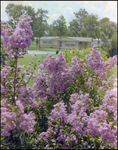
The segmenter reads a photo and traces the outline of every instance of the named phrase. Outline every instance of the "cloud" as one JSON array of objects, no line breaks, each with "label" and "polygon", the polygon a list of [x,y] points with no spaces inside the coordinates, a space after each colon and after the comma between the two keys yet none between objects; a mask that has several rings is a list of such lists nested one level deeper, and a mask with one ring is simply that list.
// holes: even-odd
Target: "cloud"
[{"label": "cloud", "polygon": [[111,21],[117,22],[117,2],[113,2],[115,1],[111,2],[109,1],[107,6],[104,11],[107,17],[110,18]]},{"label": "cloud", "polygon": [[1,1],[1,19],[8,20],[8,17],[5,11],[6,6],[10,3],[18,4],[22,4],[23,6],[28,5],[34,7],[36,12],[38,8],[41,8],[45,10],[48,10],[49,12],[48,14],[50,19],[47,20],[50,25],[54,20],[58,19],[59,16],[62,15],[65,17],[67,24],[75,18],[74,12],[78,12],[80,8],[85,9],[89,14],[94,13],[92,14],[96,14],[100,17],[98,18],[101,19],[104,17],[109,17],[111,21],[117,22],[117,1]]}]

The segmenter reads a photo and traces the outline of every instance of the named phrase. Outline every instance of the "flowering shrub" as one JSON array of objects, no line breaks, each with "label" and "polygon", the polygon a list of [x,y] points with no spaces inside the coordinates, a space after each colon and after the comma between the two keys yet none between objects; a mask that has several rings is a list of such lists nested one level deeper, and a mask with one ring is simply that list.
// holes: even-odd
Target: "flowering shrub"
[{"label": "flowering shrub", "polygon": [[[63,54],[65,58],[67,63],[69,63],[70,66],[71,64],[71,59],[76,56],[77,57],[81,58],[82,60],[83,58],[83,62],[86,63],[87,63],[86,56],[86,55],[91,54],[91,49],[85,49],[79,50],[75,48],[70,49],[72,50],[66,50],[66,48],[63,52]],[[101,53],[100,58],[101,56],[101,60],[103,57],[103,60],[107,62],[109,59],[108,57],[107,59],[106,53]],[[107,75],[107,80],[108,80],[110,76],[114,73],[112,69],[110,74],[109,71]],[[86,70],[89,71],[89,69]],[[87,68],[89,68],[88,66]]]},{"label": "flowering shrub", "polygon": [[[3,23],[1,32],[4,39],[3,43],[10,57],[14,58],[15,65],[13,69],[9,66],[9,61],[4,62],[7,64],[1,68],[1,91],[3,95],[1,106],[1,108],[2,147],[9,148],[42,149],[56,149],[58,148],[63,149],[96,148],[94,149],[103,148],[117,148],[117,109],[117,105],[116,101],[117,95],[113,90],[114,79],[112,75],[107,81],[108,73],[116,63],[116,56],[106,61],[101,57],[99,51],[96,50],[96,47],[93,47],[91,52],[86,56],[84,60],[76,56],[72,58],[70,63],[67,63],[65,58],[62,52],[57,53],[57,58],[50,56],[49,54],[42,64],[40,64],[38,72],[35,71],[36,67],[36,60],[32,65],[26,66],[17,66],[17,59],[19,59],[27,52],[25,48],[30,45],[30,38],[32,35],[32,31],[29,24],[31,20],[30,16],[26,16],[22,15],[15,30],[11,29],[6,23]],[[33,87],[27,86],[30,79],[35,82]],[[31,73],[29,77],[24,76],[27,72]],[[27,70],[23,72],[21,69],[23,68]]]},{"label": "flowering shrub", "polygon": [[[79,95],[78,93],[72,94],[70,100],[69,99],[70,104],[70,108],[71,108],[69,113],[67,113],[66,108],[67,107],[62,101],[54,105],[54,109],[53,109],[50,114],[52,115],[48,118],[48,123],[49,127],[47,131],[45,132],[40,133],[40,137],[39,140],[44,141],[46,144],[46,148],[65,148],[63,147],[75,149],[76,148],[112,148],[117,147],[117,117],[116,113],[117,109],[116,94],[115,92],[111,90],[112,91],[107,91],[101,105],[98,107],[91,107],[94,101],[90,98],[89,94],[83,94]],[[113,114],[113,116],[111,115],[109,114]]]},{"label": "flowering shrub", "polygon": [[30,27],[29,23],[32,22],[31,18],[30,16],[26,16],[22,15],[20,18],[20,20],[18,24],[14,30],[4,22],[2,22],[1,29],[1,35],[2,35],[4,39],[3,43],[8,52],[9,56],[9,57],[13,57],[15,56],[19,57],[21,54],[25,54],[26,52],[25,48],[31,45],[31,39],[28,37],[30,37],[34,34],[33,33],[31,29],[31,25]]}]

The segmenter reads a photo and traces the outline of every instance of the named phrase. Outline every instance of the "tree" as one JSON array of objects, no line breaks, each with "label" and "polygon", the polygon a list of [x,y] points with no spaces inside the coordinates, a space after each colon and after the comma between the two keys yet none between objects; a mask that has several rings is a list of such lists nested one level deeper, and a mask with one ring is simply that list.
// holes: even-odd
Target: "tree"
[{"label": "tree", "polygon": [[117,32],[117,24],[114,22],[110,21],[110,26],[109,35],[109,39],[111,39],[112,35]]},{"label": "tree", "polygon": [[[32,28],[33,33],[35,29],[35,17],[36,19],[35,15],[36,17],[35,10],[35,9],[30,6],[24,6],[24,14],[26,15],[30,15],[32,19],[33,20],[30,24]],[[35,36],[35,34],[33,34],[32,38],[31,36],[32,39],[32,41]]]},{"label": "tree", "polygon": [[[33,21],[33,22],[30,23],[31,26],[33,31],[34,31],[35,25],[35,20],[34,22],[35,18],[35,12],[34,8],[33,8],[30,6],[23,6],[22,4],[20,5],[16,5],[12,3],[11,3],[9,4],[8,4],[5,11],[7,14],[9,18],[8,22],[7,23],[13,28],[15,28],[18,22],[20,17],[22,14],[26,15],[30,15]],[[33,37],[36,35],[33,35],[32,39],[33,41]]]},{"label": "tree", "polygon": [[80,31],[83,27],[83,23],[86,18],[89,14],[85,9],[82,9],[80,8],[79,12],[74,12],[76,18],[79,24],[80,28]]},{"label": "tree", "polygon": [[46,26],[46,35],[51,36],[58,36],[58,35],[55,29],[54,28],[54,24],[53,23],[49,25],[48,23]]},{"label": "tree", "polygon": [[79,33],[80,29],[78,21],[75,19],[73,19],[73,20],[69,22],[68,31],[69,29],[69,35],[72,36],[76,37],[80,35]]},{"label": "tree", "polygon": [[[8,4],[5,11],[7,14],[9,18],[8,23],[8,24],[12,26],[12,28],[15,28],[16,24],[17,24],[19,19],[22,14],[26,15],[30,15],[33,21],[33,22],[30,23],[31,26],[33,31],[33,36],[31,37],[33,41],[33,38],[38,36],[39,38],[45,34],[45,30],[44,32],[46,25],[44,23],[48,22],[47,21],[46,19],[48,18],[46,14],[47,13],[48,13],[47,9],[46,11],[41,9],[38,9],[36,13],[35,10],[35,9],[30,6],[23,6],[22,4],[20,5],[16,5],[12,3]],[[40,48],[40,43],[39,46]]]},{"label": "tree", "polygon": [[53,23],[53,28],[55,33],[59,36],[60,36],[60,41],[59,48],[60,50],[61,44],[61,36],[62,36],[66,35],[67,29],[66,23],[65,19],[63,15],[59,16],[59,19],[55,20]]},{"label": "tree", "polygon": [[110,47],[109,53],[111,57],[115,55],[117,55],[117,35],[118,34],[114,33],[111,38],[110,45],[111,43],[111,49]]},{"label": "tree", "polygon": [[[98,26],[98,16],[93,14],[90,15],[89,14],[83,22],[83,25],[86,30],[87,34],[87,38],[88,37],[96,38],[97,36],[96,31],[96,29],[98,33],[98,31],[96,27]],[[82,36],[83,36],[83,35],[82,34]]]},{"label": "tree", "polygon": [[17,24],[21,15],[25,13],[24,12],[23,5],[16,5],[11,3],[9,4],[8,4],[5,11],[7,14],[9,18],[8,22],[9,26],[10,24],[14,29]]},{"label": "tree", "polygon": [[100,28],[101,26],[101,31],[103,31],[105,35],[108,35],[109,33],[110,26],[110,22],[109,18],[105,17],[106,18],[102,18],[99,22]]},{"label": "tree", "polygon": [[86,28],[82,28],[80,32],[80,36],[83,37],[87,37],[87,33]]},{"label": "tree", "polygon": [[103,43],[102,49],[104,47],[109,47],[107,45],[109,44],[108,41],[111,36],[111,32],[113,32],[111,30],[112,26],[111,28],[111,23],[109,19],[110,18],[104,17],[106,18],[101,18],[103,19],[99,20],[99,26],[101,29],[101,33],[100,37]]},{"label": "tree", "polygon": [[38,32],[39,42],[39,50],[40,48],[40,39],[43,35],[44,36],[46,30],[48,15],[47,17],[48,11],[47,10],[43,10],[42,8],[40,9],[38,9],[36,13],[35,27],[36,31],[35,29],[35,32]]}]

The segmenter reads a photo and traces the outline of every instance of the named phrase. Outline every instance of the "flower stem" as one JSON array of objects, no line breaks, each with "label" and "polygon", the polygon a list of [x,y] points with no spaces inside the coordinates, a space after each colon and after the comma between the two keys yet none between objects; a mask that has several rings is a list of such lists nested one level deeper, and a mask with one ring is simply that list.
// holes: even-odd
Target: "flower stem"
[{"label": "flower stem", "polygon": [[14,95],[13,102],[15,105],[15,101],[16,89],[16,80],[17,68],[17,56],[15,56],[15,63],[16,63],[15,67],[15,71],[14,84]]}]

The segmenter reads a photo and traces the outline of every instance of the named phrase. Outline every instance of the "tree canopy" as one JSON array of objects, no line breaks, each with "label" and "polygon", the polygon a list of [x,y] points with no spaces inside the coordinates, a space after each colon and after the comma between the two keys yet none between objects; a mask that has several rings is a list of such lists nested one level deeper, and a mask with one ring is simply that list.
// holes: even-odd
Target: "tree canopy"
[{"label": "tree canopy", "polygon": [[5,12],[7,13],[9,20],[6,22],[14,28],[18,22],[19,18],[22,14],[29,15],[30,15],[33,21],[33,22],[30,23],[33,31],[32,41],[34,37],[39,37],[39,49],[40,47],[40,38],[43,36],[60,36],[61,39],[61,36],[86,37],[92,37],[93,39],[98,38],[96,39],[101,39],[104,43],[106,45],[108,44],[108,40],[111,39],[115,32],[116,33],[117,31],[117,25],[115,22],[109,21],[111,20],[107,17],[105,17],[99,20],[99,18],[97,14],[89,14],[86,10],[81,8],[78,12],[73,12],[73,15],[74,13],[76,19],[72,19],[72,21],[70,21],[68,27],[66,24],[66,20],[64,16],[62,15],[58,17],[59,18],[55,20],[51,23],[53,24],[48,24],[48,10],[44,10],[41,8],[36,11],[35,11],[33,7],[29,6],[23,6],[22,4],[18,5],[12,4],[14,3],[9,3],[6,8]]}]

